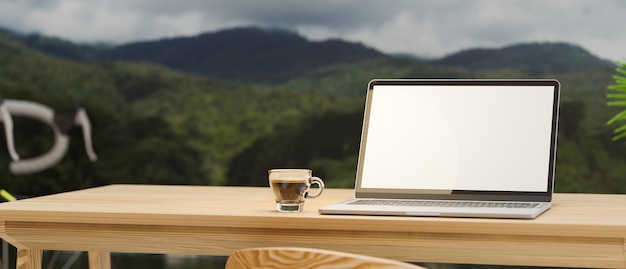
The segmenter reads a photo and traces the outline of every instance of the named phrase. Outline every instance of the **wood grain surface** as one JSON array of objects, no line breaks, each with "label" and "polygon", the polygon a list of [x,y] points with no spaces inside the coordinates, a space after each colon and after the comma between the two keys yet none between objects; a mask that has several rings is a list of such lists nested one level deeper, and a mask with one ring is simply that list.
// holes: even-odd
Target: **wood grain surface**
[{"label": "wood grain surface", "polygon": [[406,263],[380,258],[326,250],[306,248],[296,248],[276,247],[274,248],[255,248],[239,250],[230,255],[227,261],[225,269],[423,269],[423,267]]},{"label": "wood grain surface", "polygon": [[554,194],[553,208],[533,220],[418,217],[321,215],[316,211],[319,207],[352,198],[353,190],[328,188],[321,197],[305,201],[304,211],[299,213],[281,213],[276,211],[272,191],[268,188],[256,187],[163,186],[153,185],[112,185],[0,204],[0,237],[20,249],[89,251],[95,253],[122,252],[227,255],[238,249],[261,247],[311,247],[386,258],[400,261],[478,264],[612,268],[626,268],[626,195],[596,194]]}]

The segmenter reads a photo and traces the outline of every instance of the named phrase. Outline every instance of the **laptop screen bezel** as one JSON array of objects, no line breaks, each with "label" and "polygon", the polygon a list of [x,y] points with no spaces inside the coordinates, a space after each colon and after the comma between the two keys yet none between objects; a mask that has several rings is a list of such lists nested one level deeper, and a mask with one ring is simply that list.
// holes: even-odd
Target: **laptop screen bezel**
[{"label": "laptop screen bezel", "polygon": [[[552,198],[555,171],[560,95],[560,82],[554,79],[439,79],[374,79],[369,82],[367,90],[359,155],[358,160],[355,187],[355,198],[385,198],[408,199],[433,199],[456,200],[477,200],[500,201],[527,201],[550,202]],[[548,173],[546,182],[547,187],[545,192],[492,191],[475,191],[457,190],[441,192],[426,190],[422,191],[399,189],[387,189],[365,188],[361,187],[361,182],[363,170],[363,164],[367,138],[367,130],[369,123],[370,112],[374,87],[378,85],[436,85],[507,86],[553,86],[553,104]]]}]

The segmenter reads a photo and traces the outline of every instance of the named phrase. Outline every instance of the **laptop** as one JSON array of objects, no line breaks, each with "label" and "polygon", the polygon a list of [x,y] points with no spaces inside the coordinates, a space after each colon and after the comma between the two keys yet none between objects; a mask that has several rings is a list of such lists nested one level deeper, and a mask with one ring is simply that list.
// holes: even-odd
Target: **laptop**
[{"label": "laptop", "polygon": [[528,80],[434,79],[375,79],[368,84],[355,187],[355,199],[318,208],[321,214],[340,214],[503,218],[535,218],[551,207],[556,153],[560,84],[557,80],[540,79]]}]

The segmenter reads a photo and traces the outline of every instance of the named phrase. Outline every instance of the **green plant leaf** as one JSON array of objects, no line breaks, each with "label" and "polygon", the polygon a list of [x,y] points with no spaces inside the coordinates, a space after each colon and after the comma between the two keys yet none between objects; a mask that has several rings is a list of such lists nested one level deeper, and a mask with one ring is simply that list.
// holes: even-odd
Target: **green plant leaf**
[{"label": "green plant leaf", "polygon": [[626,119],[626,110],[624,110],[619,113],[611,118],[607,123],[607,125],[611,124],[617,121],[622,119]]},{"label": "green plant leaf", "polygon": [[608,89],[619,91],[626,91],[626,84],[621,84],[623,85],[612,85],[608,86]]},{"label": "green plant leaf", "polygon": [[614,142],[615,141],[618,140],[622,138],[626,137],[626,132],[624,132],[620,133],[621,134],[615,136],[612,138]]},{"label": "green plant leaf", "polygon": [[614,130],[614,133],[618,133],[626,131],[626,124],[624,124]]},{"label": "green plant leaf", "polygon": [[626,101],[611,101],[606,103],[608,104],[606,105],[611,106],[626,106]]},{"label": "green plant leaf", "polygon": [[614,93],[612,94],[607,94],[606,96],[607,98],[618,99],[626,99],[626,93]]},{"label": "green plant leaf", "polygon": [[[611,85],[607,87],[608,89],[620,92],[626,92],[626,77],[618,75],[613,75],[612,77],[615,81],[616,85]],[[624,101],[626,94],[607,94],[607,98],[612,99],[617,99],[617,101],[611,101],[607,102],[607,106],[626,106],[626,101]],[[624,124],[613,130],[616,135],[612,138],[614,142],[615,141],[626,137],[626,124]],[[607,121],[607,125],[613,124],[617,121],[624,120],[626,119],[626,110],[623,110],[617,114]],[[626,69],[625,69],[619,67],[615,69],[617,73],[626,75]],[[620,66],[626,68],[626,62],[621,62]]]}]

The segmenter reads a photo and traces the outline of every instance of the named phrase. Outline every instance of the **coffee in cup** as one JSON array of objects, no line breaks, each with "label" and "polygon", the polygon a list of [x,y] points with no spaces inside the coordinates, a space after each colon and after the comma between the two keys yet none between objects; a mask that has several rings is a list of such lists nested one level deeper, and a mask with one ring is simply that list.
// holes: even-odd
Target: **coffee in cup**
[{"label": "coffee in cup", "polygon": [[[280,212],[298,212],[302,211],[305,200],[317,197],[321,194],[324,188],[324,182],[318,177],[312,177],[312,171],[308,169],[273,169],[269,171],[269,183],[271,188],[274,193],[277,209]],[[317,184],[320,190],[314,195],[310,195],[310,186],[313,184]]]}]

